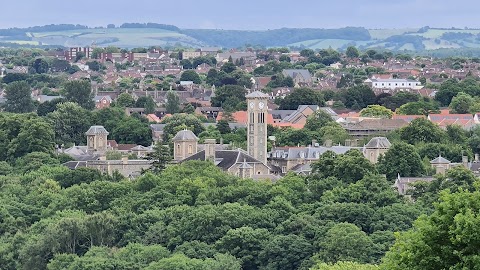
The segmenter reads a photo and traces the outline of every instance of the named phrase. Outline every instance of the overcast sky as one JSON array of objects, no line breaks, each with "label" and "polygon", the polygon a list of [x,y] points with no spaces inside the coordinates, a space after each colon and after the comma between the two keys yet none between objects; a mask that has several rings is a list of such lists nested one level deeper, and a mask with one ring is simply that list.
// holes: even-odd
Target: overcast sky
[{"label": "overcast sky", "polygon": [[105,26],[110,23],[118,25],[125,22],[152,22],[170,24],[183,28],[253,29],[273,29],[285,27],[335,28],[349,26],[362,26],[368,28],[397,28],[429,26],[434,27],[461,27],[480,28],[480,5],[478,0],[330,0],[239,0],[235,1],[221,0],[177,0],[173,1],[157,0],[81,0],[68,1],[62,0],[26,0],[6,1],[2,0],[0,4],[0,28],[19,27],[64,23],[81,24],[91,26]]}]

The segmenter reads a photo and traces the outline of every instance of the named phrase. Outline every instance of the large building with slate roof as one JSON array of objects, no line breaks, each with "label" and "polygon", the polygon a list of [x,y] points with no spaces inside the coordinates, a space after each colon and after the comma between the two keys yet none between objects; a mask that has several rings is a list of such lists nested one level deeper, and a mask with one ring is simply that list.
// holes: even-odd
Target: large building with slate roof
[{"label": "large building with slate roof", "polygon": [[272,149],[268,154],[268,164],[271,169],[273,174],[282,176],[291,171],[301,174],[307,175],[311,173],[310,164],[318,160],[323,153],[330,151],[336,154],[343,154],[352,149],[356,149],[362,152],[365,157],[372,163],[376,163],[380,155],[384,154],[389,149],[391,145],[387,138],[383,137],[374,137],[365,146],[361,147],[335,145],[331,146],[320,146],[314,143],[310,146],[303,147],[277,147]]}]

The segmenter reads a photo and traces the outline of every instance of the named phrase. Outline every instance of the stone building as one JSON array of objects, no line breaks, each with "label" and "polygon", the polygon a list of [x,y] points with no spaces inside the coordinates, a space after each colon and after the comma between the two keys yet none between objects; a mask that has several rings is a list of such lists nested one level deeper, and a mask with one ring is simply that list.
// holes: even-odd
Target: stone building
[{"label": "stone building", "polygon": [[267,163],[267,118],[268,114],[267,103],[269,96],[259,91],[256,91],[251,93],[246,96],[248,108],[247,111],[247,150],[248,154],[265,164]]},{"label": "stone building", "polygon": [[182,162],[192,160],[199,160],[210,161],[220,168],[224,171],[243,178],[250,178],[259,179],[272,178],[269,167],[266,165],[267,159],[267,103],[268,95],[258,92],[254,92],[246,96],[248,107],[247,130],[247,152],[241,149],[229,150],[222,149],[221,145],[216,144],[216,139],[206,139],[202,150],[199,149],[198,139],[193,132],[186,130],[179,131],[172,140],[174,147],[174,161],[181,163]]},{"label": "stone building", "polygon": [[177,161],[181,161],[194,154],[198,152],[198,138],[192,131],[184,129],[186,130],[179,131],[172,140],[174,147],[174,155],[173,159]]},{"label": "stone building", "polygon": [[328,143],[324,146],[320,146],[316,142],[312,142],[312,146],[302,147],[275,147],[268,154],[268,164],[275,175],[284,175],[290,171],[307,175],[311,173],[310,164],[318,160],[322,154],[328,151],[331,151],[336,154],[343,154],[352,149],[356,149],[363,153],[364,157],[372,163],[377,163],[379,157],[387,152],[391,145],[387,138],[383,137],[374,137],[363,147],[335,145]]},{"label": "stone building", "polygon": [[75,159],[75,161],[70,161],[63,164],[71,169],[75,169],[83,167],[96,169],[104,173],[111,175],[116,171],[126,177],[133,178],[139,175],[142,171],[151,168],[151,161],[143,159],[134,160],[130,160],[126,157],[124,157],[120,160],[106,160],[106,152],[108,148],[108,131],[102,126],[91,126],[85,134],[87,138],[86,146],[76,146],[60,151],[61,152],[69,155]]},{"label": "stone building", "polygon": [[105,155],[105,154],[107,150],[107,137],[109,133],[103,126],[91,126],[87,132],[85,134],[87,138],[87,152],[90,153],[96,153],[101,156]]}]

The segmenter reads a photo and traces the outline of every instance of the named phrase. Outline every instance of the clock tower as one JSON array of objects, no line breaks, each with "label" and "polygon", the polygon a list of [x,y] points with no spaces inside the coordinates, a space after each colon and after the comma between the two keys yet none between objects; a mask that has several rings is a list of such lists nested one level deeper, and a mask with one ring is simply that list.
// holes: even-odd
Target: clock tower
[{"label": "clock tower", "polygon": [[255,91],[247,95],[246,97],[248,109],[247,110],[247,148],[248,154],[267,165],[267,115],[268,117],[267,101],[269,96],[259,91]]}]

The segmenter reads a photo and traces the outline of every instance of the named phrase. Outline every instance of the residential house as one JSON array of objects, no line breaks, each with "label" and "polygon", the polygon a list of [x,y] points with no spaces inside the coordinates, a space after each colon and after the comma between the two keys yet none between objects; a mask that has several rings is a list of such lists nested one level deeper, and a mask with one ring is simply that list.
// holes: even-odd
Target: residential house
[{"label": "residential house", "polygon": [[309,71],[305,69],[286,69],[282,71],[282,73],[285,77],[289,77],[292,78],[296,87],[311,86],[313,83],[313,79]]},{"label": "residential house", "polygon": [[112,98],[109,95],[101,96],[98,95],[94,97],[95,104],[95,108],[97,109],[101,109],[105,108],[110,107],[111,103],[113,102]]}]

